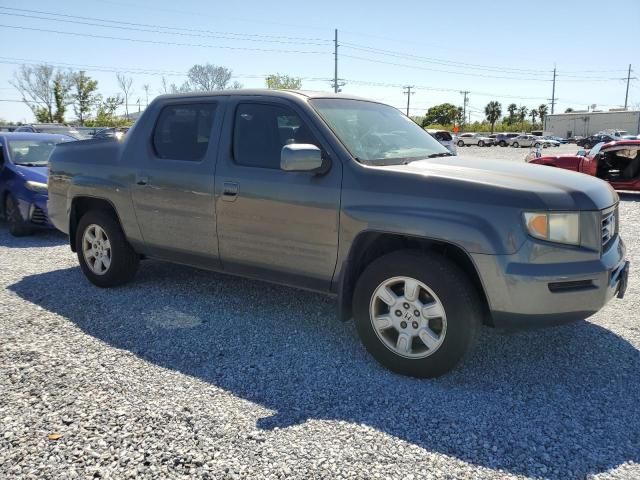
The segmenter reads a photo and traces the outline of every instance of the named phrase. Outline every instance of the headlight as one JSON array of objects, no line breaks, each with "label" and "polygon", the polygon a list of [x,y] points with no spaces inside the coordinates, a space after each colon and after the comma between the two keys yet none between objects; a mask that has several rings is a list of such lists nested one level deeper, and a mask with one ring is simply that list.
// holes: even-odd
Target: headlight
[{"label": "headlight", "polygon": [[524,212],[524,218],[525,224],[530,235],[536,238],[552,242],[575,245],[580,244],[580,213],[557,213],[535,212]]},{"label": "headlight", "polygon": [[39,182],[35,181],[27,181],[25,184],[26,188],[32,191],[45,194],[48,192],[48,188],[46,183]]}]

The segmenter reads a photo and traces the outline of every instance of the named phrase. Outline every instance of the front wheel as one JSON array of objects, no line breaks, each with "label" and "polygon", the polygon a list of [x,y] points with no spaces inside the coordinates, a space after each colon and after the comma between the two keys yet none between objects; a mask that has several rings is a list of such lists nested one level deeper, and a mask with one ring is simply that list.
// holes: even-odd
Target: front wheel
[{"label": "front wheel", "polygon": [[458,147],[463,147],[465,145],[463,141],[461,140],[457,142]]},{"label": "front wheel", "polygon": [[480,140],[477,145],[480,147],[483,147],[485,145],[484,141]]},{"label": "front wheel", "polygon": [[585,150],[587,150],[591,149],[591,144],[587,143],[586,142],[583,146]]},{"label": "front wheel", "polygon": [[540,146],[540,143],[535,143],[534,146],[536,148],[540,148],[541,144]]},{"label": "front wheel", "polygon": [[5,201],[4,210],[9,227],[10,234],[16,237],[21,237],[33,233],[33,231],[22,217],[19,209],[17,200],[11,194],[7,194]]},{"label": "front wheel", "polygon": [[367,268],[358,280],[353,299],[353,311],[359,336],[369,353],[385,367],[400,374],[418,377],[437,377],[453,369],[461,360],[474,341],[481,323],[481,309],[476,290],[467,277],[456,265],[438,254],[407,250],[391,253],[376,260]]},{"label": "front wheel", "polygon": [[514,142],[512,146],[515,148],[519,148],[520,146],[518,142]]},{"label": "front wheel", "polygon": [[503,140],[502,139],[499,143],[499,146],[502,147],[506,147],[507,145],[507,143]]},{"label": "front wheel", "polygon": [[114,287],[128,282],[134,277],[139,265],[139,257],[127,241],[120,226],[113,216],[106,212],[100,211],[89,211],[81,219],[76,230],[75,246],[80,265],[86,277],[94,284],[100,287]]}]

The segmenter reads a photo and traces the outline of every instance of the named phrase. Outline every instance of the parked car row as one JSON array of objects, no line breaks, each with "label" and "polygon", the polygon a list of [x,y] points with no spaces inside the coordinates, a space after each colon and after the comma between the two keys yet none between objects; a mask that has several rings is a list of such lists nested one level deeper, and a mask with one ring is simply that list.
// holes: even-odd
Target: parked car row
[{"label": "parked car row", "polygon": [[93,138],[121,138],[128,131],[128,127],[76,127],[58,123],[34,123],[18,126],[12,126],[2,127],[1,132],[13,132],[36,133],[40,133],[64,135],[72,137],[77,140],[83,140]]}]

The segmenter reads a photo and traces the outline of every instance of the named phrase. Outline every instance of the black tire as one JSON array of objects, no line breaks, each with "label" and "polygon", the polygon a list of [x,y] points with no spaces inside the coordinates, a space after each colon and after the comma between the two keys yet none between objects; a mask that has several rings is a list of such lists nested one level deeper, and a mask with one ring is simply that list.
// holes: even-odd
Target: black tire
[{"label": "black tire", "polygon": [[515,148],[519,148],[520,146],[518,142],[515,142],[511,145]]},{"label": "black tire", "polygon": [[480,140],[477,145],[480,147],[483,147],[485,145],[484,141]]},{"label": "black tire", "polygon": [[[353,298],[353,309],[357,330],[364,345],[368,351],[380,364],[397,373],[414,377],[429,378],[437,377],[448,372],[456,366],[475,342],[481,324],[482,309],[477,291],[466,275],[458,266],[439,254],[408,250],[403,250],[385,255],[371,263],[358,279]],[[370,316],[370,305],[372,296],[379,285],[389,278],[405,276],[418,280],[428,287],[436,294],[445,310],[446,318],[446,332],[441,345],[431,354],[422,358],[407,358],[396,353],[386,346],[375,331]]]},{"label": "black tire", "polygon": [[460,147],[464,147],[465,145],[464,141],[460,140],[457,142],[457,146]]},{"label": "black tire", "polygon": [[[86,277],[97,286],[105,288],[118,286],[129,282],[136,274],[139,264],[139,256],[128,242],[117,220],[109,212],[97,210],[85,213],[80,220],[76,230],[75,241],[76,251],[81,268]],[[104,273],[100,274],[95,273],[85,258],[83,251],[83,237],[85,232],[90,225],[97,225],[103,229],[110,243],[111,264]]]},{"label": "black tire", "polygon": [[498,145],[501,147],[506,147],[507,145],[506,141],[502,140],[500,141],[499,141]]},{"label": "black tire", "polygon": [[20,237],[29,235],[33,233],[33,230],[22,217],[18,207],[18,202],[11,194],[7,194],[5,200],[4,210],[9,229],[10,234],[16,237]]},{"label": "black tire", "polygon": [[583,144],[583,148],[586,150],[590,150],[591,148],[591,144],[587,142]]},{"label": "black tire", "polygon": [[535,143],[534,146],[536,148],[540,148],[541,144],[539,143]]}]

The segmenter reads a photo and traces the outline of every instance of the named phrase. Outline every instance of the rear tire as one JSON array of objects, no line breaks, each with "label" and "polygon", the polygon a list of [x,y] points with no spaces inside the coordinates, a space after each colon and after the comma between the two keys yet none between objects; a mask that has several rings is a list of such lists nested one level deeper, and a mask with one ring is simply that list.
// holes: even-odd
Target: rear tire
[{"label": "rear tire", "polygon": [[119,224],[112,215],[104,211],[89,211],[82,216],[76,230],[75,246],[79,262],[85,276],[95,285],[104,288],[118,286],[129,282],[136,274],[139,264],[139,256],[128,242]]},{"label": "rear tire", "polygon": [[502,147],[506,147],[507,145],[506,141],[502,140],[499,142],[499,146]]},{"label": "rear tire", "polygon": [[461,140],[460,140],[457,142],[457,146],[460,147],[466,146],[465,145],[465,143]]},{"label": "rear tire", "polygon": [[518,142],[515,142],[511,145],[515,148],[519,148],[520,146]]},{"label": "rear tire", "polygon": [[590,150],[591,148],[591,144],[589,143],[585,143],[583,146],[585,150]]},{"label": "rear tire", "polygon": [[535,143],[534,146],[536,148],[540,148],[540,143]]},{"label": "rear tire", "polygon": [[485,144],[484,141],[480,140],[477,145],[480,147],[484,147]]},{"label": "rear tire", "polygon": [[359,336],[367,350],[380,364],[399,374],[417,377],[429,378],[441,376],[455,367],[474,343],[481,324],[482,310],[478,293],[466,275],[458,266],[439,254],[408,250],[389,253],[370,264],[357,281],[353,299],[353,311]]},{"label": "rear tire", "polygon": [[9,226],[9,230],[10,234],[16,237],[20,237],[29,235],[33,233],[33,230],[22,217],[19,209],[17,200],[10,194],[8,194],[5,199],[5,203],[4,208],[5,216]]}]

